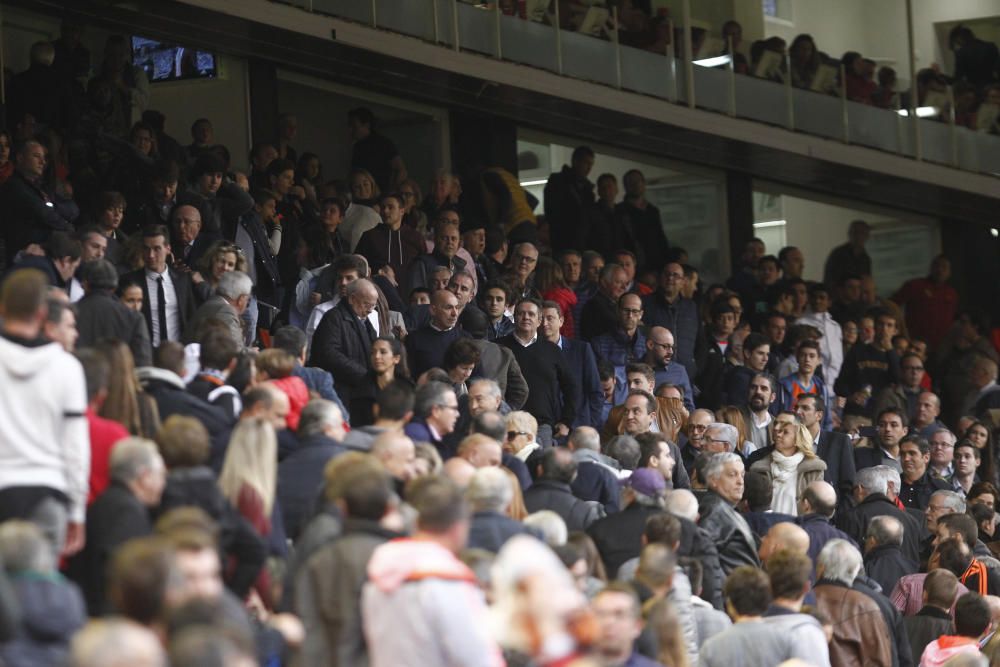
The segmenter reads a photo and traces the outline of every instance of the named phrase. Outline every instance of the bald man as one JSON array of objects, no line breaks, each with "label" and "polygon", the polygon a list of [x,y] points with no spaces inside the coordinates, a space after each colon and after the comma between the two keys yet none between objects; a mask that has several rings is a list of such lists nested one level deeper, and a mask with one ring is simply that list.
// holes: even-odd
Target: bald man
[{"label": "bald man", "polygon": [[446,350],[450,344],[459,338],[470,336],[457,325],[460,312],[459,302],[455,294],[447,290],[437,290],[432,295],[429,311],[430,315],[429,321],[423,326],[410,333],[406,338],[407,358],[412,376],[417,377],[431,368],[442,367]]},{"label": "bald man", "polygon": [[789,522],[780,522],[772,526],[761,542],[759,549],[759,557],[764,564],[769,557],[779,551],[789,551],[793,553],[807,555],[810,547],[810,538],[806,531],[796,524]]},{"label": "bald man", "polygon": [[171,216],[173,240],[171,246],[175,255],[175,259],[190,268],[195,269],[208,247],[217,240],[221,239],[221,234],[204,231],[202,217],[198,208],[189,204],[183,204],[176,207]]},{"label": "bald man", "polygon": [[477,468],[467,460],[460,457],[453,457],[445,462],[443,471],[445,476],[449,478],[458,486],[463,489],[467,488],[476,472]]},{"label": "bald man", "polygon": [[670,330],[662,326],[652,326],[645,342],[646,351],[645,362],[651,366],[655,373],[655,384],[657,388],[663,384],[671,384],[682,389],[682,400],[689,412],[695,410],[693,398],[693,392],[687,370],[683,364],[673,362],[676,348],[675,339]]},{"label": "bald man", "polygon": [[468,436],[462,440],[458,447],[457,455],[468,462],[475,468],[500,466],[502,459],[502,449],[499,442],[485,435],[477,433]]},{"label": "bald man", "polygon": [[372,282],[366,279],[359,279],[347,284],[344,298],[323,315],[314,335],[311,348],[310,366],[320,367],[331,373],[336,380],[338,393],[350,411],[354,412],[350,402],[366,386],[371,345],[378,334],[368,317],[374,310],[379,298],[378,290]]},{"label": "bald man", "polygon": [[416,476],[415,458],[415,446],[412,440],[401,431],[386,431],[373,440],[371,454],[378,460],[393,479],[399,492],[405,484]]},{"label": "bald man", "polygon": [[832,485],[824,481],[814,481],[807,486],[798,503],[798,517],[797,522],[809,536],[808,555],[814,564],[824,545],[831,539],[844,539],[853,544],[853,539],[833,525],[831,521],[837,506],[837,495]]},{"label": "bald man", "polygon": [[900,521],[890,516],[877,516],[872,519],[867,528],[864,545],[864,569],[866,574],[880,585],[883,591],[892,591],[901,577],[918,572],[918,564],[906,557],[901,550],[904,528]]}]

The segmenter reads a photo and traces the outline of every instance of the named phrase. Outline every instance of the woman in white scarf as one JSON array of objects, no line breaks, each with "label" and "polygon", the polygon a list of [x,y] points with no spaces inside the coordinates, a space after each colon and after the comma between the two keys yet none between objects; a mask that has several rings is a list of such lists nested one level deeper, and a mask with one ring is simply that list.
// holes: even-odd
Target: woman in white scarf
[{"label": "woman in white scarf", "polygon": [[795,416],[789,413],[782,413],[773,421],[773,447],[769,454],[751,465],[749,473],[763,475],[768,479],[773,489],[771,507],[772,511],[796,516],[798,513],[797,502],[807,485],[813,481],[822,480],[827,465],[817,457],[812,447],[813,440],[809,431]]},{"label": "woman in white scarf", "polygon": [[538,426],[537,421],[531,414],[523,411],[513,411],[507,415],[506,420],[507,435],[503,446],[504,451],[513,454],[526,463],[530,455],[542,447],[536,440]]}]

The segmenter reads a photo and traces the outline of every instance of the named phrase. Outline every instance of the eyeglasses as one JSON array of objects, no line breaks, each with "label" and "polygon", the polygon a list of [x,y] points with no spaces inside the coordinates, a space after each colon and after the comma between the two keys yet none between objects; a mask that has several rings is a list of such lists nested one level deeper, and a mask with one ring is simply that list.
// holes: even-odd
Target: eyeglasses
[{"label": "eyeglasses", "polygon": [[529,436],[534,435],[529,432],[517,431],[508,431],[506,435],[508,440],[512,440],[519,436]]},{"label": "eyeglasses", "polygon": [[537,257],[533,257],[521,255],[517,255],[515,258],[516,261],[523,263],[529,263],[529,264],[537,262]]}]

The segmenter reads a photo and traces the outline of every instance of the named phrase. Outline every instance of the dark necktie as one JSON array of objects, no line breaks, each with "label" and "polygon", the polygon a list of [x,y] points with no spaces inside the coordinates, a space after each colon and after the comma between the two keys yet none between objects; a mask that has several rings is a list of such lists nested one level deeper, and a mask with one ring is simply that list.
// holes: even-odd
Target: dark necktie
[{"label": "dark necktie", "polygon": [[377,334],[374,327],[369,319],[366,316],[364,319],[365,328],[369,338],[369,342],[373,342],[377,338]]},{"label": "dark necktie", "polygon": [[165,294],[164,283],[162,275],[157,277],[157,286],[158,316],[159,328],[158,326],[159,340],[160,344],[169,340],[166,311]]}]

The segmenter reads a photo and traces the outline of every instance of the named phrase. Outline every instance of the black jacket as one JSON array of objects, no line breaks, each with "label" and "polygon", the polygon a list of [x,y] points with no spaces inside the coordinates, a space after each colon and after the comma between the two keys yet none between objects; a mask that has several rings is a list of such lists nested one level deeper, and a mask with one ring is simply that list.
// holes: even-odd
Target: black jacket
[{"label": "black jacket", "polygon": [[900,577],[918,572],[918,562],[907,559],[902,553],[899,546],[893,545],[883,545],[872,548],[864,557],[864,570],[869,577],[878,583],[886,594],[891,593]]},{"label": "black jacket", "polygon": [[511,518],[498,513],[485,511],[473,513],[468,540],[467,547],[483,549],[496,554],[507,540],[517,535],[524,534],[539,538],[540,536],[538,532]]},{"label": "black jacket", "polygon": [[573,495],[569,484],[545,479],[538,479],[524,494],[525,505],[529,512],[536,512],[542,510],[549,510],[553,511],[563,518],[569,531],[584,531],[597,520],[604,516],[604,508],[600,503],[581,500]]},{"label": "black jacket", "polygon": [[599,290],[586,304],[581,311],[579,324],[580,338],[585,341],[589,341],[597,336],[614,332],[618,326],[618,315],[616,302]]},{"label": "black jacket", "polygon": [[106,600],[106,572],[112,556],[118,547],[131,539],[151,534],[152,526],[148,510],[125,485],[113,481],[105,491],[89,507],[87,512],[85,548],[70,560],[69,575],[81,588],[91,617],[103,615],[110,610]]},{"label": "black jacket", "polygon": [[211,448],[209,464],[216,471],[221,470],[234,419],[222,409],[206,402],[187,391],[182,380],[174,373],[156,368],[143,368],[138,374],[140,382],[145,390],[156,402],[160,418],[165,421],[171,415],[178,414],[196,418],[205,426],[211,439]]},{"label": "black jacket", "polygon": [[169,471],[158,511],[160,515],[178,507],[194,506],[204,510],[219,526],[219,545],[224,555],[233,558],[235,565],[227,574],[226,584],[235,595],[242,599],[248,594],[267,558],[267,546],[251,524],[236,510],[222,494],[216,481],[215,473],[206,466],[194,467]]},{"label": "black jacket", "polygon": [[839,511],[846,511],[853,506],[851,499],[856,470],[853,445],[846,434],[830,431],[821,431],[817,448],[817,455],[828,465],[824,474],[824,480],[833,485],[837,493],[838,501],[837,506]]},{"label": "black jacket", "polygon": [[724,578],[716,545],[706,531],[688,519],[680,517],[676,517],[681,523],[681,537],[677,552],[678,556],[694,558],[698,559],[702,565],[703,571],[702,589],[701,598],[711,603],[717,609],[723,609],[722,592],[722,586]]},{"label": "black jacket", "polygon": [[725,355],[717,343],[710,329],[703,329],[701,346],[704,351],[704,355],[698,359],[698,373],[694,379],[694,383],[700,392],[695,401],[697,407],[713,410],[717,409],[722,405],[726,364]]},{"label": "black jacket", "polygon": [[561,171],[551,174],[544,189],[544,207],[545,217],[550,227],[553,255],[565,248],[583,248],[589,234],[589,230],[595,208],[594,185],[587,178],[578,176],[570,166],[564,165]]},{"label": "black jacket", "polygon": [[904,528],[902,552],[909,560],[920,563],[920,541],[924,533],[924,527],[919,525],[911,515],[900,509],[883,494],[879,493],[872,493],[865,498],[853,509],[837,516],[837,526],[851,537],[858,544],[863,544],[868,525],[873,517],[885,515],[892,516],[901,522]]},{"label": "black jacket", "polygon": [[277,486],[277,497],[282,510],[284,526],[289,538],[297,540],[300,532],[315,513],[324,482],[324,469],[329,460],[348,450],[343,445],[321,434],[301,438],[297,447],[293,452],[281,461],[278,467]]},{"label": "black jacket", "polygon": [[368,371],[369,355],[372,341],[364,325],[350,308],[347,298],[340,300],[336,306],[326,313],[320,322],[313,337],[309,366],[315,366],[330,372],[335,379],[341,399],[350,404],[354,392],[363,385]]},{"label": "black jacket", "polygon": [[47,196],[39,186],[26,180],[19,172],[15,171],[0,189],[0,208],[3,212],[2,219],[7,264],[9,265],[17,252],[31,243],[45,241],[53,231],[73,232],[71,221],[62,217],[57,207],[47,205]]},{"label": "black jacket", "polygon": [[949,612],[939,608],[925,605],[916,615],[904,617],[903,624],[906,630],[911,650],[911,654],[918,663],[927,645],[936,640],[942,635],[951,635],[955,633],[953,620]]},{"label": "black jacket", "polygon": [[634,502],[621,511],[594,522],[587,531],[597,547],[606,568],[609,578],[615,577],[620,566],[629,560],[638,556],[642,548],[642,537],[647,519],[651,516],[663,513],[663,509],[643,505],[638,502]]},{"label": "black jacket", "polygon": [[709,491],[701,500],[699,510],[701,515],[699,524],[718,547],[720,564],[723,572],[726,576],[737,567],[743,565],[760,566],[756,542],[747,522],[730,504],[714,492]]},{"label": "black jacket", "polygon": [[929,504],[930,496],[937,490],[951,490],[950,485],[942,479],[932,476],[928,469],[922,477],[911,483],[902,478],[899,499],[906,507],[924,511]]},{"label": "black jacket", "polygon": [[88,347],[103,339],[116,339],[125,342],[131,350],[136,367],[148,366],[152,365],[152,352],[149,329],[142,315],[128,308],[122,303],[108,290],[93,290],[77,302],[77,327],[79,334],[78,347]]},{"label": "black jacket", "polygon": [[[195,312],[196,307],[192,284],[189,274],[179,272],[169,267],[169,276],[173,284],[177,300],[179,321],[179,330],[182,335]],[[133,280],[139,285],[143,293],[142,313],[146,321],[148,333],[151,341],[153,340],[153,335],[149,293],[144,269],[140,269],[120,276],[120,282],[125,283]]]}]

